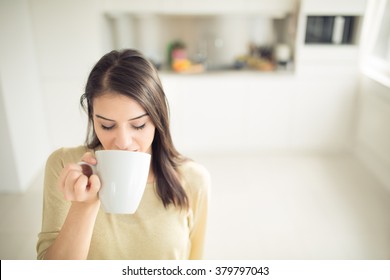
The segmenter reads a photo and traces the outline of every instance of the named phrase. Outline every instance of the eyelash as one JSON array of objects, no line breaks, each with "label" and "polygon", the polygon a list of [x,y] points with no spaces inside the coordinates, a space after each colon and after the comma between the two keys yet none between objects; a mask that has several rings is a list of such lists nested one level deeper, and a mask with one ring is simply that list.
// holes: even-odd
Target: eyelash
[{"label": "eyelash", "polygon": [[136,127],[133,126],[133,128],[137,129],[135,130],[140,130],[144,129],[146,124],[143,124],[143,125]]},{"label": "eyelash", "polygon": [[114,126],[109,127],[102,125],[101,126],[103,130],[110,130],[114,128]]},{"label": "eyelash", "polygon": [[[102,125],[101,126],[103,130],[111,130],[116,126],[114,125],[109,127]],[[138,126],[134,126],[132,127],[136,130],[140,130],[144,129],[146,124],[143,124],[143,125],[136,127]]]}]

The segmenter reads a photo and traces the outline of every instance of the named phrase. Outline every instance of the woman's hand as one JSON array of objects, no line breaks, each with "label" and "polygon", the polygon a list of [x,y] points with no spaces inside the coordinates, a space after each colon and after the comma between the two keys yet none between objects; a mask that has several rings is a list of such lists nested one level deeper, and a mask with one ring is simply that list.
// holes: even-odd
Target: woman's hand
[{"label": "woman's hand", "polygon": [[[72,164],[68,164],[62,171],[59,178],[59,185],[60,189],[63,193],[66,200],[74,202],[82,202],[90,204],[99,201],[98,195],[101,185],[100,181],[97,175],[93,174],[89,167],[86,165]],[[81,161],[85,162],[92,165],[96,165],[96,159],[89,151],[82,156]]]}]

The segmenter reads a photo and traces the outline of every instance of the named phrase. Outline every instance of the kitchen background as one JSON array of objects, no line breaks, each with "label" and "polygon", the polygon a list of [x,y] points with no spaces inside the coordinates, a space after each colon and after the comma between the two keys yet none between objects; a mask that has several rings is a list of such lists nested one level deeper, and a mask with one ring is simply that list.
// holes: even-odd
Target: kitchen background
[{"label": "kitchen background", "polygon": [[78,104],[88,73],[95,62],[105,53],[114,48],[132,47],[140,49],[159,67],[161,79],[170,103],[173,136],[178,150],[208,167],[213,181],[205,259],[390,259],[390,62],[390,1],[382,0],[276,0],[210,0],[206,1],[184,0],[82,0],[0,0],[0,122],[1,126],[0,243],[0,259],[33,259],[41,220],[43,171],[46,158],[55,148],[83,144],[87,119]]}]

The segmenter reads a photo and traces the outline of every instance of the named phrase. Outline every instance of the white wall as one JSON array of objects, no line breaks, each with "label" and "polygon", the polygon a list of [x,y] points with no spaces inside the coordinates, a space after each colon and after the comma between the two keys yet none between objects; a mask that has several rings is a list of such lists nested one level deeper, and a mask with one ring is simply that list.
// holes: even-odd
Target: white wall
[{"label": "white wall", "polygon": [[377,176],[390,192],[390,105],[390,88],[383,85],[363,75],[360,86],[359,119],[357,130],[357,154],[361,159]]},{"label": "white wall", "polygon": [[0,192],[21,192],[26,190],[37,175],[42,172],[48,153],[61,146],[70,146],[83,144],[86,132],[86,115],[80,110],[79,101],[88,74],[93,65],[104,52],[102,32],[102,1],[98,0],[77,1],[45,0],[1,0],[0,5],[0,87],[1,99],[0,114],[2,127],[1,136],[1,171],[2,182]]},{"label": "white wall", "polygon": [[0,2],[0,79],[1,107],[0,116],[2,125],[0,146],[1,154],[0,176],[2,180],[0,186],[0,192],[21,192],[27,189],[32,181],[41,169],[46,158],[48,149],[48,143],[45,116],[43,108],[43,100],[38,73],[34,41],[31,26],[31,17],[27,0],[5,0]]},{"label": "white wall", "polygon": [[102,26],[103,17],[101,7],[103,1],[89,0],[82,1],[72,0],[63,1],[59,0],[30,0],[32,19],[32,25],[36,47],[41,82],[47,116],[49,137],[51,150],[63,146],[79,145],[83,143],[86,135],[86,117],[79,105],[79,99],[83,92],[88,75],[93,66],[106,50],[103,49]]},{"label": "white wall", "polygon": [[2,128],[0,134],[0,149],[1,153],[0,170],[0,174],[2,181],[0,187],[0,192],[8,192],[12,190],[19,191],[20,187],[20,183],[16,164],[16,160],[14,156],[14,151],[9,126],[11,125],[9,118],[6,113],[6,109],[4,100],[4,96],[2,88],[0,83],[0,127]]}]

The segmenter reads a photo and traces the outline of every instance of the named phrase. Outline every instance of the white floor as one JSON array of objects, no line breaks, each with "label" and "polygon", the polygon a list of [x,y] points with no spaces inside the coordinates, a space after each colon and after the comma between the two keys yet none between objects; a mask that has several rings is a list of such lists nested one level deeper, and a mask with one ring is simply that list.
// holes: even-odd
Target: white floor
[{"label": "white floor", "polygon": [[[371,173],[353,158],[342,156],[264,156],[244,156],[194,157],[209,169],[213,181],[208,232],[205,259],[390,259],[390,192],[384,189]],[[40,227],[42,195],[42,180],[41,175],[25,195],[0,195],[0,259],[35,259],[35,244]]]}]

